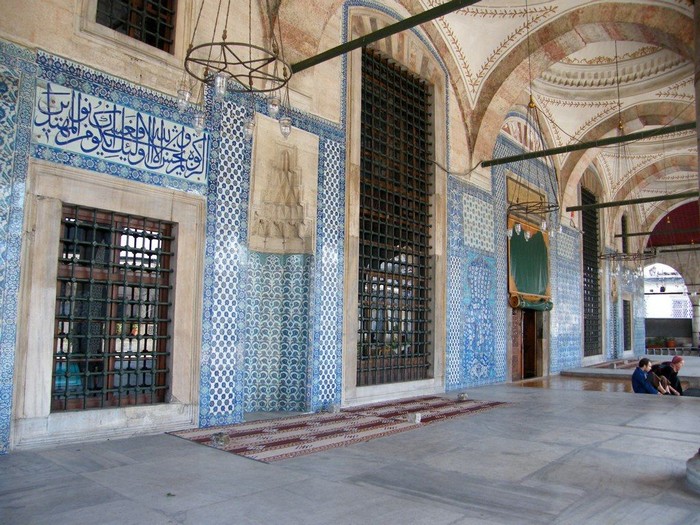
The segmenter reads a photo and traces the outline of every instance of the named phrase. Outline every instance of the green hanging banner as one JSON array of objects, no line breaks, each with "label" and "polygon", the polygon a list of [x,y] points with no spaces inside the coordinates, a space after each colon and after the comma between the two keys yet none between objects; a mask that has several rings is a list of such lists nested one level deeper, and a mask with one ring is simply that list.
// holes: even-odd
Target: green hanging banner
[{"label": "green hanging banner", "polygon": [[[547,311],[552,309],[551,294],[549,274],[549,239],[548,234],[529,224],[523,222],[513,217],[508,217],[508,226],[512,233],[508,241],[508,261],[509,265],[508,286],[511,307]],[[520,227],[516,228],[517,223]]]}]

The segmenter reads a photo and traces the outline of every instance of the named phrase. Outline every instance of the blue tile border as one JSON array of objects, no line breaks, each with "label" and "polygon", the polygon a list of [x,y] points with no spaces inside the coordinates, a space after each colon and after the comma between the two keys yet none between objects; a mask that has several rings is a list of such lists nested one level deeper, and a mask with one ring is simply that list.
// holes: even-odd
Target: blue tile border
[{"label": "blue tile border", "polygon": [[[0,118],[0,141],[13,152],[11,160],[2,171],[2,192],[5,197],[0,216],[0,227],[2,254],[0,272],[0,454],[8,452],[10,444],[10,433],[17,327],[18,299],[20,279],[20,267],[25,185],[28,172],[29,149],[31,134],[30,128],[36,71],[34,64],[35,54],[8,43],[0,42],[0,59],[2,63],[0,78],[13,79],[16,88],[6,112]],[[4,104],[9,92],[0,95]]]}]

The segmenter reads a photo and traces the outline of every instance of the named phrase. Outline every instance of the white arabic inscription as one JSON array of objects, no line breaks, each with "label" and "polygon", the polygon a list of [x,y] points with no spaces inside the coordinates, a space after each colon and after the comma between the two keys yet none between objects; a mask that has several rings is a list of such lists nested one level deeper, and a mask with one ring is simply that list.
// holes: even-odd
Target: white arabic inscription
[{"label": "white arabic inscription", "polygon": [[196,182],[205,182],[209,139],[207,133],[198,133],[192,128],[122,106],[67,88],[50,83],[43,87],[38,87],[34,121],[34,135],[39,143],[137,168],[183,178]]}]

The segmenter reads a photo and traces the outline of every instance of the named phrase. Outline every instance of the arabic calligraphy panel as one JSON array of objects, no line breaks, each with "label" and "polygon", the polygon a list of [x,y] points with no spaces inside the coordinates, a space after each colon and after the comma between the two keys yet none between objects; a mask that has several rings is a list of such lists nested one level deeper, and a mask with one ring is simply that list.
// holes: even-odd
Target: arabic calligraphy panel
[{"label": "arabic calligraphy panel", "polygon": [[185,179],[192,182],[206,183],[209,147],[209,137],[207,133],[200,133],[185,125],[173,122],[68,88],[52,83],[37,86],[32,135],[34,142],[63,150],[161,174]]}]

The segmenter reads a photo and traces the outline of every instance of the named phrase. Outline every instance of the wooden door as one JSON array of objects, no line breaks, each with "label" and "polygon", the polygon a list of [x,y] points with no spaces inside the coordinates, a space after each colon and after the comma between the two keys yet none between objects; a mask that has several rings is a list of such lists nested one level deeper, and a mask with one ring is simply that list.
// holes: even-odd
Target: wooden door
[{"label": "wooden door", "polygon": [[538,377],[537,356],[537,351],[538,345],[537,336],[538,332],[537,327],[537,318],[536,311],[532,310],[523,310],[522,337],[523,371],[523,378],[527,378]]},{"label": "wooden door", "polygon": [[511,330],[511,381],[518,381],[523,379],[523,339],[522,335],[523,329],[523,309],[516,308],[512,309]]}]

